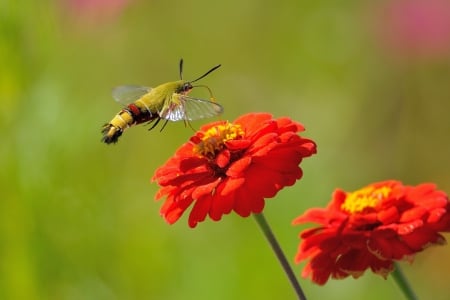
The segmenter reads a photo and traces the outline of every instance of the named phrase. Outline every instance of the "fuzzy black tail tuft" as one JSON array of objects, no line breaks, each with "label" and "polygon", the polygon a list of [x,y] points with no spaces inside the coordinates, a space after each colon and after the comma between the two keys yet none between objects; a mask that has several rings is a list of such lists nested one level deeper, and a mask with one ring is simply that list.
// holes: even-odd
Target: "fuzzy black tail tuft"
[{"label": "fuzzy black tail tuft", "polygon": [[102,132],[103,136],[101,140],[103,142],[107,144],[117,143],[120,136],[122,135],[123,131],[122,129],[116,127],[109,123],[104,125],[101,132]]}]

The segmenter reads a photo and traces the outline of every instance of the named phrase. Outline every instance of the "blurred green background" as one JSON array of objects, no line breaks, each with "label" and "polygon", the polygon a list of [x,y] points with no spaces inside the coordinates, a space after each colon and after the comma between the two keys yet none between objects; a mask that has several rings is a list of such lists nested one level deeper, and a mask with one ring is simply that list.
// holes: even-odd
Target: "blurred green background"
[{"label": "blurred green background", "polygon": [[[444,191],[450,192],[450,123],[449,119],[450,101],[450,9],[448,0],[411,0],[412,6],[401,0],[370,1],[210,1],[78,0],[52,1],[0,0],[0,133],[3,141],[0,148],[0,299],[295,299],[294,294],[253,218],[242,219],[232,213],[219,222],[208,220],[189,230],[185,216],[171,227],[158,215],[161,203],[153,200],[157,187],[149,178],[193,132],[181,123],[169,123],[163,133],[141,126],[128,130],[117,145],[107,146],[101,143],[100,127],[121,109],[110,95],[112,87],[123,84],[155,85],[178,78],[178,59],[185,58],[185,78],[192,80],[220,62],[223,67],[203,80],[225,108],[224,119],[232,120],[242,114],[256,111],[271,112],[275,117],[288,116],[303,123],[307,129],[304,135],[318,142],[318,155],[303,161],[304,177],[298,184],[280,192],[276,198],[267,201],[265,213],[291,262],[296,252],[300,227],[293,228],[289,222],[309,207],[326,205],[335,187],[352,190],[378,180],[399,179],[410,185],[432,180]],[[448,271],[450,267],[449,247],[434,247],[418,255],[413,265],[404,264],[404,270],[421,299],[448,299]],[[309,299],[400,299],[401,295],[393,282],[367,272],[362,278],[331,281],[322,287],[300,280]],[[302,264],[293,266],[297,274],[301,273]],[[208,121],[192,123],[196,128]]]}]

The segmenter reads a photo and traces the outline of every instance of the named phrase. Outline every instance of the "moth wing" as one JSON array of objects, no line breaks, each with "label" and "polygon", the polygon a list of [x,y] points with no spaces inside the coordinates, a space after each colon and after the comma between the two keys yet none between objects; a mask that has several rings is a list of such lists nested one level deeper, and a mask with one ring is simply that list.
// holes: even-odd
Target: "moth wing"
[{"label": "moth wing", "polygon": [[185,120],[189,121],[212,117],[219,115],[224,111],[223,107],[219,104],[215,102],[207,100],[192,97],[185,95],[179,94],[175,94],[172,96],[178,98],[176,101],[172,100],[160,113],[160,117],[165,120],[176,121]]},{"label": "moth wing", "polygon": [[127,105],[139,99],[140,98],[144,95],[150,92],[152,88],[143,86],[131,85],[123,85],[121,86],[115,87],[112,91],[112,95],[116,102],[123,104],[123,105]]}]

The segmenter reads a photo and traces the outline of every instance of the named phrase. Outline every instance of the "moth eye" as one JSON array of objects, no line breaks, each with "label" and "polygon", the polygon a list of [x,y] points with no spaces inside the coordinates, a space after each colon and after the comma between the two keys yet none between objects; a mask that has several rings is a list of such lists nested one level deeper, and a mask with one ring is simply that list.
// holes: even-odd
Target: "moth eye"
[{"label": "moth eye", "polygon": [[185,83],[183,86],[183,91],[185,92],[191,90],[193,88],[192,84],[188,82],[189,83]]}]

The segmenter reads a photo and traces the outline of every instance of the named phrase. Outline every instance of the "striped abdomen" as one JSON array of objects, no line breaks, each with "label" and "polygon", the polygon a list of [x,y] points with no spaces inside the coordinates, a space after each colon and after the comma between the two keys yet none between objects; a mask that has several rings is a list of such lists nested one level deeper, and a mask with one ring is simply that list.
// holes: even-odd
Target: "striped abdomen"
[{"label": "striped abdomen", "polygon": [[122,134],[125,129],[134,125],[153,120],[159,117],[157,113],[153,114],[146,108],[140,109],[135,103],[131,103],[126,107],[121,110],[111,121],[103,126],[102,131],[103,136],[102,141],[107,144],[116,143],[118,139]]}]

